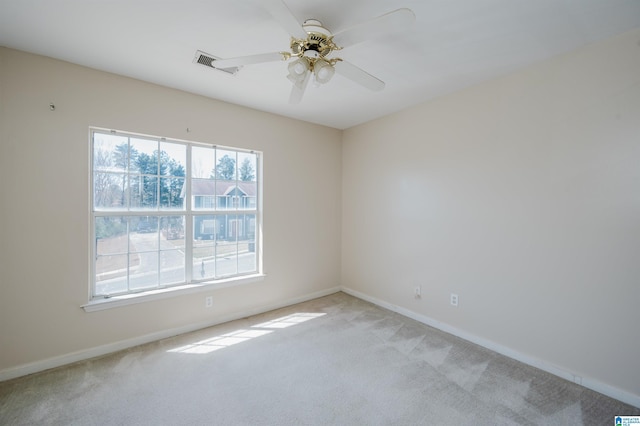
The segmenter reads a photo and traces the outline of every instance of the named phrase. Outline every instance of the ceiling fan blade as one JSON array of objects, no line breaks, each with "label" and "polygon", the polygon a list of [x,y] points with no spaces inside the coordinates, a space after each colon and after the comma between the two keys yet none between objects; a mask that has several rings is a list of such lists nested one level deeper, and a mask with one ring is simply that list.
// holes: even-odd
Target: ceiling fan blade
[{"label": "ceiling fan blade", "polygon": [[226,59],[217,59],[212,62],[212,65],[216,68],[223,69],[258,63],[270,62],[289,59],[286,54],[279,52],[271,52],[273,53],[268,53],[245,56]]},{"label": "ceiling fan blade", "polygon": [[346,61],[340,61],[335,64],[335,69],[337,73],[368,89],[375,91],[381,91],[385,86],[384,82],[368,73],[360,68]]},{"label": "ceiling fan blade", "polygon": [[364,22],[340,32],[336,33],[333,38],[337,45],[342,47],[346,47],[383,35],[403,30],[408,26],[413,24],[416,18],[414,12],[407,8],[401,8]]},{"label": "ceiling fan blade", "polygon": [[308,35],[296,18],[291,12],[285,3],[281,0],[264,0],[260,2],[264,8],[274,17],[287,32],[292,36],[299,39],[306,39]]},{"label": "ceiling fan blade", "polygon": [[303,96],[307,86],[311,78],[311,71],[307,71],[304,80],[294,83],[290,96],[289,101],[290,104],[299,104]]}]

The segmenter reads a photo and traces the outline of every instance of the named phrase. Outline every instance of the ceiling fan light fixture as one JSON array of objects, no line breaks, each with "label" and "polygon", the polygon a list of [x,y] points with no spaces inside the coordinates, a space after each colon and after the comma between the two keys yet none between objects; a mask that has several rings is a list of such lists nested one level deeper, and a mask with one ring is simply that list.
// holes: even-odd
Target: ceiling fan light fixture
[{"label": "ceiling fan light fixture", "polygon": [[325,84],[329,82],[335,74],[335,70],[333,66],[328,62],[324,60],[317,60],[314,65],[314,71],[315,81],[321,84]]},{"label": "ceiling fan light fixture", "polygon": [[286,77],[293,82],[298,82],[304,80],[305,77],[310,68],[310,64],[308,60],[304,58],[301,58],[296,60],[289,63],[288,67],[289,75]]}]

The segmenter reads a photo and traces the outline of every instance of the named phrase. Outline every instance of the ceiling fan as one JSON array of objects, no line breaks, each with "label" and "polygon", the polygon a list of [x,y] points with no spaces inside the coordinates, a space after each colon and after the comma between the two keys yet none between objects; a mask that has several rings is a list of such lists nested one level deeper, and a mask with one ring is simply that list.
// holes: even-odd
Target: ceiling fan
[{"label": "ceiling fan", "polygon": [[377,91],[384,89],[384,82],[356,66],[338,57],[330,56],[334,52],[372,38],[402,30],[415,21],[415,15],[410,9],[401,8],[364,22],[333,35],[318,19],[308,19],[301,25],[282,0],[266,0],[261,3],[291,36],[290,51],[265,53],[226,59],[216,59],[211,64],[214,68],[227,69],[253,64],[283,60],[288,62],[288,79],[292,81],[293,87],[289,99],[290,103],[296,104],[300,102],[311,78],[319,85],[328,83],[336,72],[370,90]]}]

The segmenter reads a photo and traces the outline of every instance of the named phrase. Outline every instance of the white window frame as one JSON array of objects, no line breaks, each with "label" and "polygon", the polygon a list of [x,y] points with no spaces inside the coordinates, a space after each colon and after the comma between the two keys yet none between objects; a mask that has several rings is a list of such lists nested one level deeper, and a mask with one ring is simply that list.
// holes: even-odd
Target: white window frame
[{"label": "white window frame", "polygon": [[[89,302],[82,307],[88,312],[187,293],[248,283],[263,279],[262,260],[262,153],[254,150],[173,139],[128,132],[92,127],[89,132],[90,144],[90,243],[90,269]],[[166,285],[158,284],[154,287],[138,291],[130,289],[129,284],[127,284],[127,291],[112,295],[96,295],[96,261],[97,255],[96,218],[110,216],[131,217],[154,216],[160,217],[171,216],[185,216],[184,233],[184,263],[185,281]],[[114,135],[138,139],[146,139],[163,143],[172,143],[186,146],[186,157],[184,189],[185,193],[183,206],[180,210],[162,209],[158,199],[158,206],[149,209],[131,208],[126,204],[120,208],[99,209],[95,207],[94,200],[95,193],[94,184],[94,137],[96,133]],[[217,211],[217,202],[211,209],[193,208],[191,151],[194,146],[256,155],[256,163],[255,177],[256,183],[256,208],[248,208],[240,205],[235,209],[229,208]],[[250,221],[255,220],[256,226],[253,245],[255,252],[255,271],[238,273],[237,265],[235,274],[201,279],[192,276],[193,268],[194,218],[201,215],[224,217],[224,215],[236,215],[233,220],[240,220],[237,215],[246,215],[253,216]],[[133,231],[128,228],[126,234],[128,239]],[[158,257],[162,251],[158,245]]]}]

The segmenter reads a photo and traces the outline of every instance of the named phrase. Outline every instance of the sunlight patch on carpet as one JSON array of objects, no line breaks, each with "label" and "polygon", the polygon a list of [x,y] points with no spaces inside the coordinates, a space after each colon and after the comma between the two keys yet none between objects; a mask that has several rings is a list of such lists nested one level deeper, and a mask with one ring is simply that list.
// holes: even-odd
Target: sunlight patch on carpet
[{"label": "sunlight patch on carpet", "polygon": [[277,330],[287,328],[326,315],[325,313],[296,313],[276,319],[252,326],[250,329],[240,329],[232,332],[206,339],[166,351],[174,353],[197,354],[206,354],[240,343],[269,334]]},{"label": "sunlight patch on carpet", "polygon": [[273,331],[267,330],[251,330],[241,329],[236,331],[197,342],[169,350],[168,352],[172,352],[194,354],[206,354],[258,337],[271,333]]},{"label": "sunlight patch on carpet", "polygon": [[253,326],[253,328],[263,328],[272,329],[270,328],[279,329],[286,328],[295,325],[326,315],[325,313],[295,313],[290,315],[277,319],[266,322]]}]

